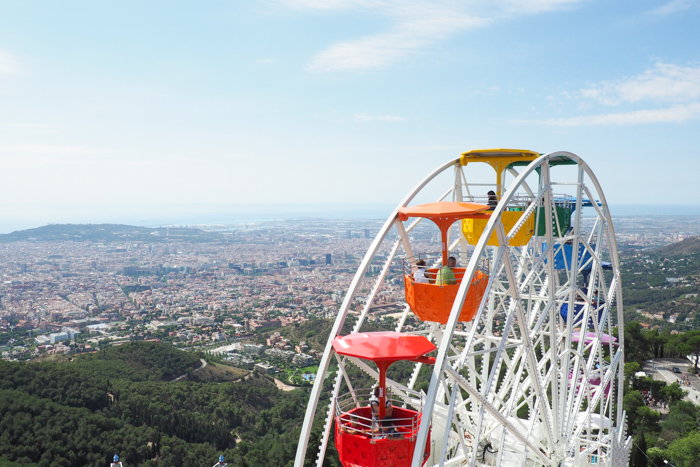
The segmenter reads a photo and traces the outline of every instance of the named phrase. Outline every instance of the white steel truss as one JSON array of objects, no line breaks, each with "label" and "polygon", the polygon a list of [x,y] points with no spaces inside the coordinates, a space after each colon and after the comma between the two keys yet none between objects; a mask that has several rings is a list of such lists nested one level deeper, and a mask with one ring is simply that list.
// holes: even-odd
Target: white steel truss
[{"label": "white steel truss", "polygon": [[[594,174],[581,158],[565,151],[542,155],[518,172],[511,166],[507,172],[515,178],[503,195],[470,254],[463,234],[449,244],[468,265],[446,325],[423,323],[423,328],[411,332],[425,334],[438,348],[428,388],[419,408],[413,390],[424,365],[418,362],[407,381],[386,380],[388,388],[407,405],[423,412],[412,465],[422,466],[424,449],[430,432],[430,454],[427,465],[570,466],[590,465],[611,466],[628,457],[630,446],[622,404],[624,350],[623,322],[620,271],[613,226],[605,197]],[[352,331],[359,332],[397,254],[414,255],[408,235],[421,219],[406,225],[398,219],[398,210],[406,206],[443,172],[453,169],[452,184],[440,199],[474,201],[472,194],[486,184],[471,183],[459,159],[438,167],[410,192],[387,219],[362,262],[340,308],[318,370],[301,433],[294,465],[303,466],[322,388],[333,354],[331,341],[340,332],[364,274],[391,231],[399,238],[384,248],[389,254]],[[321,467],[332,436],[333,407],[343,385],[353,390],[345,370],[349,363],[375,378],[378,372],[361,360],[337,356],[338,369],[315,463]],[[489,278],[484,295],[471,323],[457,322],[475,272],[483,261],[489,261]],[[521,219],[506,232],[501,215],[522,197],[527,199]],[[535,218],[535,234],[525,246],[509,246],[528,218]],[[569,203],[571,230],[560,232],[561,203]],[[401,333],[411,312],[408,304],[395,329]],[[567,172],[559,175],[561,162],[566,161]],[[487,245],[493,234],[499,246]]]}]

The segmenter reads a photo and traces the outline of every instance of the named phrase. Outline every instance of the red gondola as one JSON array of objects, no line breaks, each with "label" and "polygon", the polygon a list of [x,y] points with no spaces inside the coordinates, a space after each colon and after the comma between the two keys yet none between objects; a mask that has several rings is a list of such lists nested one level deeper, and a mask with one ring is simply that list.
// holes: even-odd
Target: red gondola
[{"label": "red gondola", "polygon": [[[336,403],[335,426],[335,440],[340,460],[344,467],[402,467],[410,465],[415,447],[415,441],[422,417],[422,399],[420,394],[410,391],[402,391],[401,397],[391,397],[386,390],[386,371],[395,361],[406,360],[433,364],[434,358],[425,356],[437,348],[423,336],[393,332],[375,332],[339,336],[331,343],[337,354],[373,361],[379,369],[379,382],[376,397],[367,390],[355,390],[338,398]],[[424,462],[430,456],[430,437],[425,446]],[[400,404],[418,406],[419,410],[394,406]],[[376,402],[375,408],[370,407]]]}]

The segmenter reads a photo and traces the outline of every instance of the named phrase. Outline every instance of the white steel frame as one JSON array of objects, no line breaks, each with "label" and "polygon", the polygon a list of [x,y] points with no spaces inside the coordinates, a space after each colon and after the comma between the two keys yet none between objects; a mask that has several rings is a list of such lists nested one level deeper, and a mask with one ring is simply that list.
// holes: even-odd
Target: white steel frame
[{"label": "white steel frame", "polygon": [[[501,198],[471,255],[447,324],[426,323],[423,332],[438,347],[412,463],[420,467],[427,435],[431,431],[431,454],[428,465],[464,465],[535,466],[626,465],[632,440],[626,436],[622,397],[624,359],[622,326],[615,346],[604,337],[613,333],[613,322],[623,323],[619,260],[611,218],[599,183],[586,163],[573,153],[557,152],[539,157],[520,172],[509,170],[516,177]],[[339,310],[315,379],[298,445],[295,466],[302,467],[323,384],[333,354],[331,341],[340,332],[365,272],[393,227],[398,236],[352,331],[358,333],[400,247],[408,257],[413,255],[407,234],[421,219],[406,226],[397,217],[398,209],[407,205],[437,176],[453,167],[455,183],[439,199],[469,200],[473,188],[484,184],[468,184],[459,158],[435,169],[404,198],[381,228],[360,265]],[[491,262],[491,273],[485,295],[474,319],[459,331],[457,319],[480,259],[486,258]],[[344,369],[348,362],[377,378],[376,370],[361,360],[336,356],[339,366],[315,464],[321,467],[333,426],[333,407],[343,382],[352,389]],[[546,235],[533,237],[525,247],[487,246],[487,242],[494,231],[502,246],[519,231],[525,219],[536,214],[537,206],[544,207]],[[574,191],[576,205],[571,221],[572,231],[562,238],[555,238],[552,226],[557,215],[554,189],[565,186]],[[507,233],[499,219],[514,198],[524,193],[532,200],[518,223]],[[580,244],[589,256],[583,255],[584,265],[574,254],[565,270],[555,270],[555,257],[565,241],[577,252]],[[552,181],[550,165],[564,158],[575,163],[576,180]],[[410,395],[422,365],[418,362],[408,382],[387,380],[387,385],[411,406]],[[594,200],[592,227],[584,233],[582,213],[582,199]],[[463,262],[467,257],[467,242],[461,234],[450,243],[450,249],[459,248]],[[407,305],[395,329],[400,332],[411,310]],[[579,271],[590,268],[587,285],[578,282]],[[534,172],[540,172],[537,189],[527,184]],[[565,321],[558,312],[565,302],[570,310]],[[603,271],[603,261],[611,262],[611,272]]]}]

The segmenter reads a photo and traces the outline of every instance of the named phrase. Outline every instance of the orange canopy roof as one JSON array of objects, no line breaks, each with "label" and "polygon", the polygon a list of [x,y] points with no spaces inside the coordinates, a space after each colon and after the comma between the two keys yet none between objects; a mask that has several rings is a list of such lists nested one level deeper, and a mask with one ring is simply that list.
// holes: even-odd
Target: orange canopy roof
[{"label": "orange canopy roof", "polygon": [[398,219],[405,222],[409,217],[419,217],[429,219],[435,223],[441,231],[442,243],[443,266],[447,264],[447,232],[451,226],[455,221],[473,216],[489,210],[489,206],[484,204],[444,201],[400,208],[398,211]]},{"label": "orange canopy roof", "polygon": [[439,225],[443,223],[438,220],[452,220],[450,224],[459,219],[462,219],[475,214],[489,210],[489,205],[473,203],[445,201],[439,202],[405,207],[399,208],[399,219],[405,221],[410,217],[419,217],[431,219]]}]

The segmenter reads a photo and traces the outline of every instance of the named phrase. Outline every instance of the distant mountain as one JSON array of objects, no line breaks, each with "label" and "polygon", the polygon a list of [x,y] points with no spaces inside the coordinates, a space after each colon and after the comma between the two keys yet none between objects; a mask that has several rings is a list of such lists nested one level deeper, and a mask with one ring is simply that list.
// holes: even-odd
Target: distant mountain
[{"label": "distant mountain", "polygon": [[117,224],[52,224],[46,226],[13,232],[8,234],[0,234],[0,242],[4,243],[18,241],[89,241],[98,242],[133,241],[164,241],[175,238],[179,240],[187,239],[208,240],[218,235],[192,228],[172,227],[151,228]]},{"label": "distant mountain", "polygon": [[654,251],[660,254],[671,256],[684,255],[696,253],[700,252],[700,237],[691,237],[679,242],[667,245]]}]

